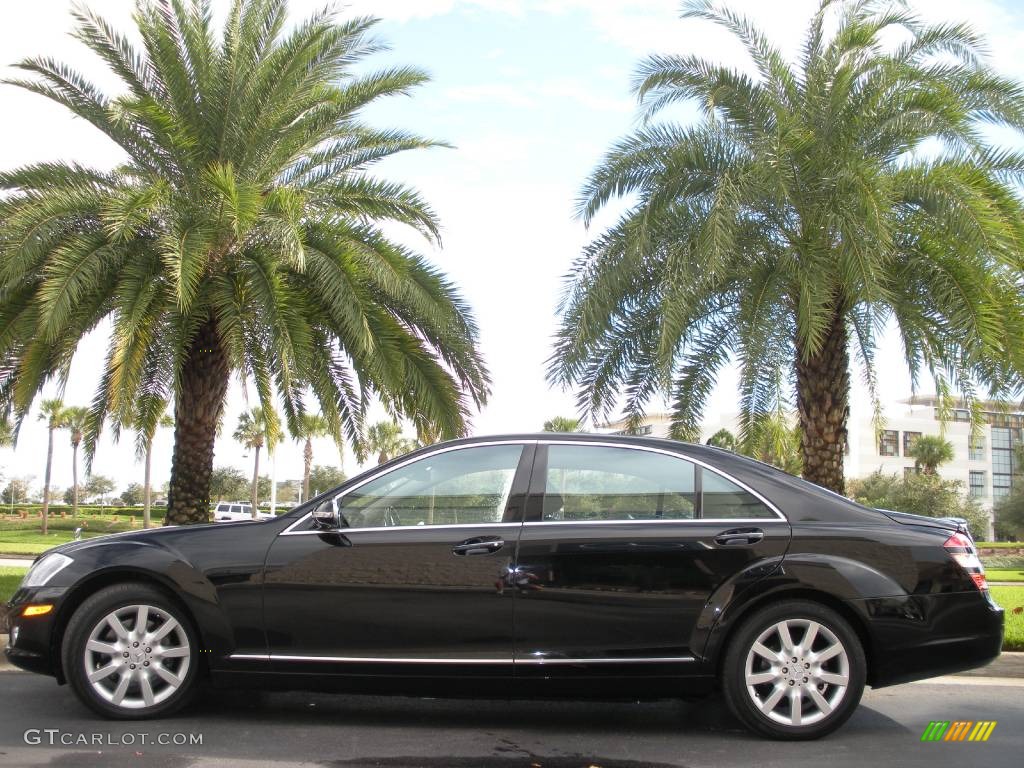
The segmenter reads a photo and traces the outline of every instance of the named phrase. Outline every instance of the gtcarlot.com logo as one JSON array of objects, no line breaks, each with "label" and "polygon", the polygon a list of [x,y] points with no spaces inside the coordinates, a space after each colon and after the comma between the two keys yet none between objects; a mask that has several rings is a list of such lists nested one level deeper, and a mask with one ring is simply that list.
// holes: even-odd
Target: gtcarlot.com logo
[{"label": "gtcarlot.com logo", "polygon": [[203,733],[170,733],[164,732],[154,733],[138,732],[116,733],[90,733],[67,731],[56,729],[27,729],[23,735],[24,742],[29,745],[66,746],[182,746],[203,744]]},{"label": "gtcarlot.com logo", "polygon": [[921,737],[921,742],[958,742],[969,741],[980,742],[987,741],[997,725],[997,721],[931,721],[924,731]]}]

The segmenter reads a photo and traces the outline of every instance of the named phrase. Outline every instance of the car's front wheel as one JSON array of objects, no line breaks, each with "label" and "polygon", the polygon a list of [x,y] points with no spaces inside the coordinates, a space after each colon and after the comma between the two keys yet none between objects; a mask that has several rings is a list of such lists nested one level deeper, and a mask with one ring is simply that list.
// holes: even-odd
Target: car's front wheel
[{"label": "car's front wheel", "polygon": [[810,601],[794,600],[774,604],[758,611],[743,622],[728,647],[724,661],[722,685],[730,711],[753,732],[772,738],[791,740],[815,739],[832,732],[850,717],[860,701],[866,679],[866,660],[859,638],[846,620],[828,607]]},{"label": "car's front wheel", "polygon": [[196,684],[198,647],[194,631],[184,612],[160,590],[148,584],[124,583],[104,588],[85,600],[72,617],[66,629],[62,652],[62,661],[66,676],[74,691],[85,704],[104,716],[122,719],[139,719],[169,714],[186,703]]}]

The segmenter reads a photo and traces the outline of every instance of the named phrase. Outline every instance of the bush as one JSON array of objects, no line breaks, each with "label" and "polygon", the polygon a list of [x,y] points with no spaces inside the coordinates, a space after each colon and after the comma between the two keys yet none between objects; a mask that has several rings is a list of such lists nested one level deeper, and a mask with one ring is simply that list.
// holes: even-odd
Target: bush
[{"label": "bush", "polygon": [[[120,506],[79,505],[78,516],[110,516],[114,515],[129,516],[142,516],[143,511],[142,507]],[[42,504],[16,504],[13,509],[15,514],[24,511],[33,516],[38,516],[42,509]],[[59,518],[62,512],[70,518],[72,514],[72,505],[51,504],[49,508],[49,516]],[[7,514],[11,513],[11,506],[0,506],[0,514]]]},{"label": "bush", "polygon": [[1024,536],[1024,490],[1020,486],[1020,482],[1011,494],[1000,501],[995,510],[996,528],[997,539],[1008,540],[1021,540]]},{"label": "bush", "polygon": [[847,489],[850,496],[860,503],[870,507],[922,515],[935,518],[965,518],[972,536],[977,540],[985,539],[989,516],[974,499],[965,496],[962,482],[943,480],[940,476],[921,473],[904,476],[886,475],[877,471],[868,477],[850,482]]}]

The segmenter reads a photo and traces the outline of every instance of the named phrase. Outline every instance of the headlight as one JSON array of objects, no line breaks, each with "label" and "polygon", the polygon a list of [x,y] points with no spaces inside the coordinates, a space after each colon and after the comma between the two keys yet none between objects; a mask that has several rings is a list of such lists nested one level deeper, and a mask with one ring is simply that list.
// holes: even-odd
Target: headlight
[{"label": "headlight", "polygon": [[73,562],[72,558],[59,553],[53,553],[43,557],[31,567],[22,582],[22,587],[34,587],[43,586],[47,583],[58,573]]}]

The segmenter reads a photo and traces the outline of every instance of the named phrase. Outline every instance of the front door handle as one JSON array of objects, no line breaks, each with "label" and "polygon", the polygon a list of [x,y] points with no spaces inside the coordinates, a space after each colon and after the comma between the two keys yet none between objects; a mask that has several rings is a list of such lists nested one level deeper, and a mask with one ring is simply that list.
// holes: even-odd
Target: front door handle
[{"label": "front door handle", "polygon": [[498,551],[504,546],[504,542],[501,538],[495,537],[474,537],[452,547],[452,553],[459,556],[474,555],[481,555],[490,554]]},{"label": "front door handle", "polygon": [[759,542],[764,538],[764,534],[763,530],[756,528],[737,528],[724,531],[714,537],[714,541],[721,546],[734,546],[751,545]]}]

